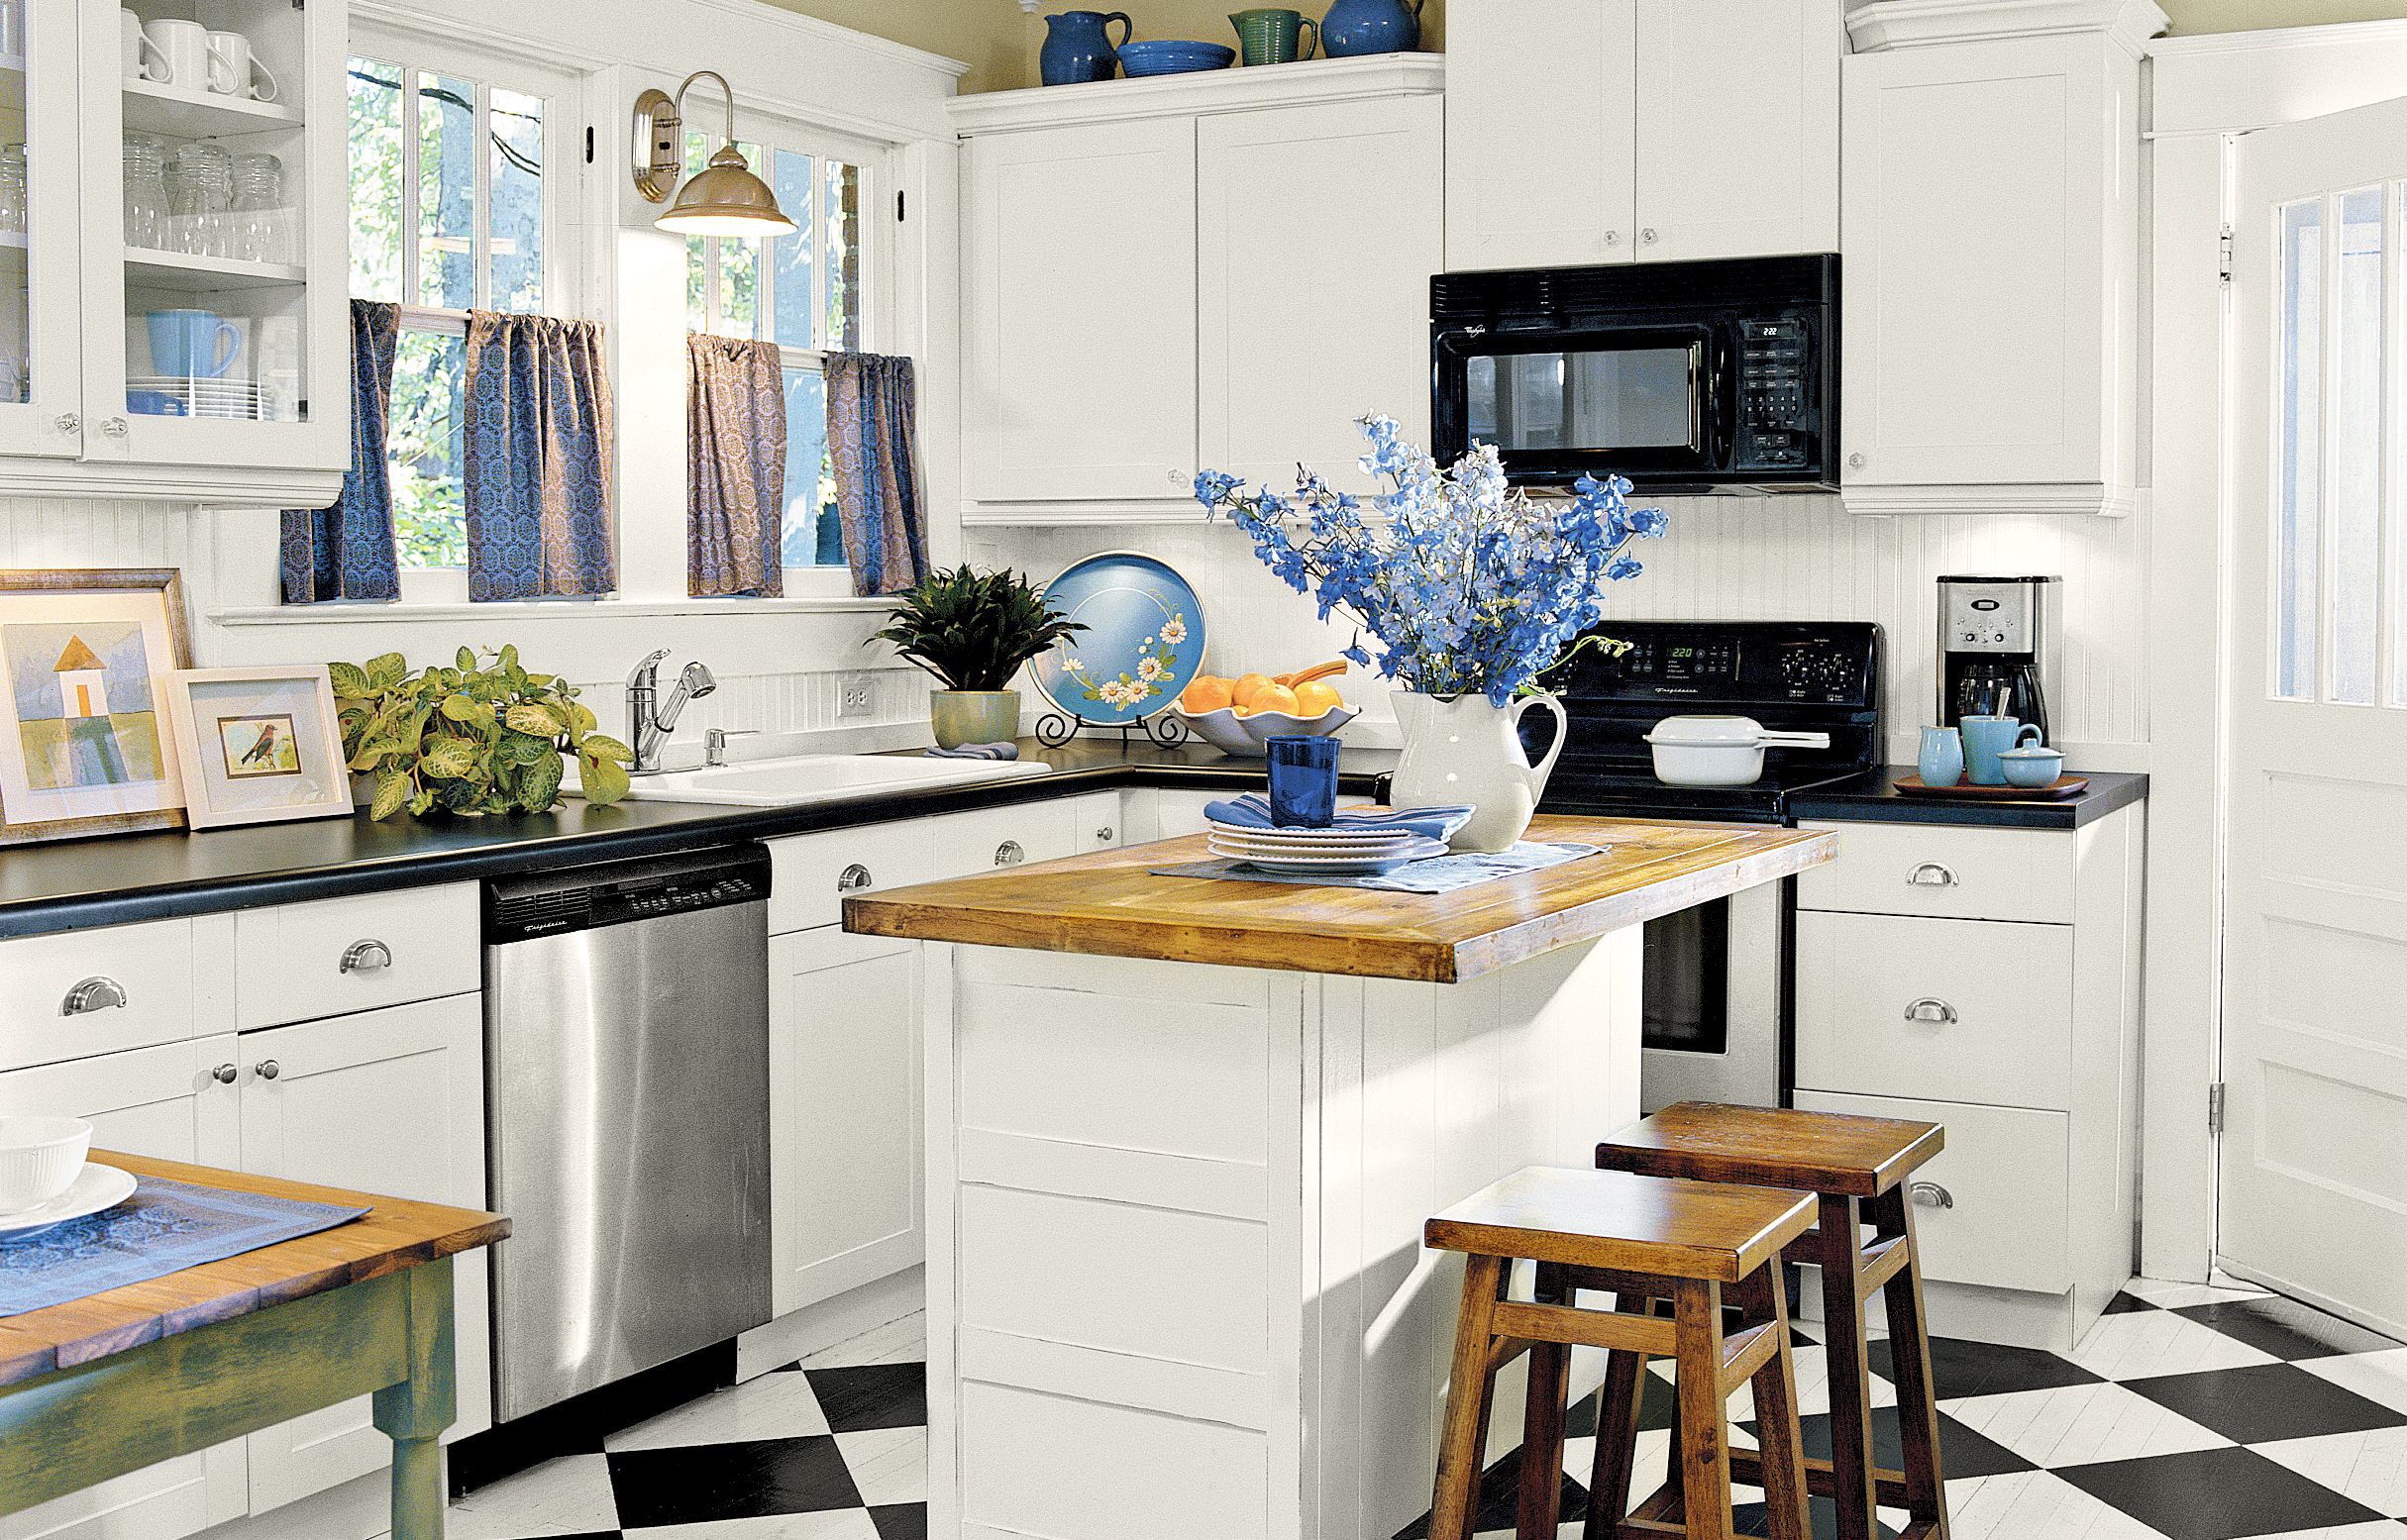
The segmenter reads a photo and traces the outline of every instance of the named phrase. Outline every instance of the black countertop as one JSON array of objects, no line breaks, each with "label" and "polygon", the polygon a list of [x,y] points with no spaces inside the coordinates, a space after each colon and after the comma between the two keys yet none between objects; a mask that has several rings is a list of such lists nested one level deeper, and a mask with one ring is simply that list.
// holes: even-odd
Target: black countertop
[{"label": "black countertop", "polygon": [[1789,802],[1795,817],[1802,821],[1863,821],[2073,830],[2145,797],[2148,777],[2142,773],[2071,770],[2090,782],[2078,796],[2056,800],[1952,799],[1900,793],[1895,788],[1896,779],[1916,773],[1912,767],[1891,767],[1851,780],[1798,794]]},{"label": "black countertop", "polygon": [[[0,850],[0,938],[342,896],[429,883],[475,879],[532,869],[660,854],[721,841],[772,837],[1137,785],[1189,789],[1243,789],[1263,784],[1263,766],[1196,743],[1172,749],[1089,740],[1051,749],[1023,740],[1022,755],[1054,766],[1053,773],[992,782],[850,797],[776,808],[743,808],[657,801],[629,801],[603,808],[573,799],[554,813],[503,818],[331,819],[206,831],[149,833]],[[1347,749],[1341,761],[1341,787],[1368,795],[1397,759],[1393,751]]]}]

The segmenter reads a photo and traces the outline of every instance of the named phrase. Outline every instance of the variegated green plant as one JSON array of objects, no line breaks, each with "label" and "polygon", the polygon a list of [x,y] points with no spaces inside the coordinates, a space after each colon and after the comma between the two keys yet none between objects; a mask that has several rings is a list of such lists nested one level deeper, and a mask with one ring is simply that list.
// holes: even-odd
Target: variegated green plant
[{"label": "variegated green plant", "polygon": [[559,804],[567,756],[577,759],[584,800],[604,805],[625,796],[633,754],[622,742],[597,732],[595,715],[576,700],[577,691],[557,675],[527,672],[512,646],[495,653],[461,648],[453,666],[411,670],[401,654],[386,654],[360,665],[330,665],[349,769],[376,778],[370,817],[381,820],[404,808],[417,815],[438,808],[469,815],[547,811]]}]

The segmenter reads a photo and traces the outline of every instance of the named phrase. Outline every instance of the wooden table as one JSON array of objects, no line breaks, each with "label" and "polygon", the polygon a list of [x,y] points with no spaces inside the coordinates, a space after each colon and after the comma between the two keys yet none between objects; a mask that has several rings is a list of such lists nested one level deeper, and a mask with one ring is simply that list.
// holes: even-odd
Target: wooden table
[{"label": "wooden table", "polygon": [[372,1392],[374,1422],[394,1443],[391,1540],[440,1540],[445,1504],[437,1438],[456,1419],[452,1256],[505,1238],[510,1224],[499,1215],[312,1186],[220,1170],[94,1151],[94,1160],[137,1174],[206,1186],[369,1209],[350,1224],[53,1307],[0,1319],[0,1516],[350,1398]]}]

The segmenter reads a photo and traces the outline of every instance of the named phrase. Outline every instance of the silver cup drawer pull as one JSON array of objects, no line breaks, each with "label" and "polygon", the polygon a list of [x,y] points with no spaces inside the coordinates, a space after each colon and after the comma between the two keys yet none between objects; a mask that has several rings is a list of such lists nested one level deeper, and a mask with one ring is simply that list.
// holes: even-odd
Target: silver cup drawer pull
[{"label": "silver cup drawer pull", "polygon": [[70,1016],[93,1013],[101,1010],[126,1007],[129,1002],[128,992],[118,980],[105,975],[96,975],[77,982],[66,994],[61,1003],[60,1014]]},{"label": "silver cup drawer pull", "polygon": [[847,866],[836,878],[836,887],[839,893],[847,893],[863,891],[874,885],[874,877],[870,870],[864,865],[856,863]]},{"label": "silver cup drawer pull", "polygon": [[1913,868],[1906,878],[1909,885],[1924,886],[1951,887],[1961,885],[1957,873],[1950,868],[1938,862],[1924,862]]},{"label": "silver cup drawer pull", "polygon": [[1909,1195],[1912,1202],[1918,1206],[1942,1209],[1952,1209],[1954,1202],[1951,1192],[1942,1185],[1928,1181],[1913,1181],[1909,1187]]},{"label": "silver cup drawer pull", "polygon": [[375,973],[391,967],[394,962],[393,953],[386,943],[372,938],[359,940],[348,946],[340,958],[339,972],[344,975]]},{"label": "silver cup drawer pull", "polygon": [[1022,844],[1013,840],[1005,840],[995,850],[994,861],[997,868],[1015,866],[1025,862],[1026,854]]},{"label": "silver cup drawer pull", "polygon": [[1933,1024],[1956,1024],[1960,1016],[1952,1005],[1936,997],[1921,997],[1905,1007],[1904,1018],[1907,1022]]}]

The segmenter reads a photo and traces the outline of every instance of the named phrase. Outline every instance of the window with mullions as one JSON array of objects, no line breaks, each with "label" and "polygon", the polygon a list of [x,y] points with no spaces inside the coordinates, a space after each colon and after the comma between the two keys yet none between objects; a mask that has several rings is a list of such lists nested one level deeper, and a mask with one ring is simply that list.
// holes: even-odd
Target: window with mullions
[{"label": "window with mullions", "polygon": [[[770,183],[797,232],[769,240],[687,237],[686,305],[689,331],[713,335],[764,338],[777,342],[783,355],[787,440],[783,508],[783,562],[786,567],[843,567],[844,560],[836,511],[833,466],[828,448],[823,363],[827,352],[866,348],[873,254],[864,250],[870,174],[858,153],[839,154],[779,143],[738,142],[750,165]],[[719,141],[691,132],[685,145],[686,174],[701,170]]]}]

